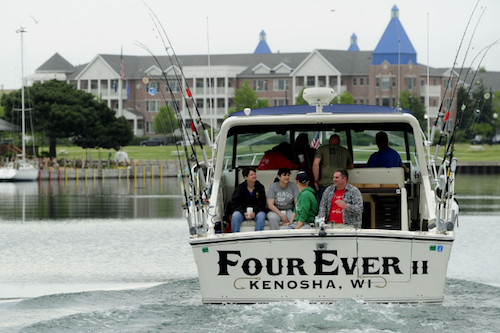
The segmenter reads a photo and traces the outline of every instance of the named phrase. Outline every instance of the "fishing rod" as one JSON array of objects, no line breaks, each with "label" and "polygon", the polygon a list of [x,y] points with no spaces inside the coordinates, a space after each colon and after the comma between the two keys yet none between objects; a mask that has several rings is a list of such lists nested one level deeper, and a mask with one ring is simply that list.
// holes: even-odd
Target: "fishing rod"
[{"label": "fishing rod", "polygon": [[[153,15],[154,19],[153,21],[159,32],[158,26],[160,27],[162,32],[165,37],[165,40],[160,31],[160,37],[171,62],[174,67],[176,63],[183,79],[186,87],[186,92],[188,96],[191,100],[196,111],[197,117],[192,117],[188,104],[186,103],[191,119],[196,120],[196,123],[201,125],[205,135],[206,142],[211,146],[211,140],[207,130],[204,124],[201,120],[201,115],[199,111],[194,98],[191,93],[189,86],[182,70],[182,68],[175,52],[172,44],[165,29],[155,13],[151,8],[145,1],[146,0],[141,0],[144,4],[149,10],[151,15]],[[199,137],[198,131],[195,126],[192,126],[192,130],[196,135],[198,139],[199,144],[203,154],[206,165],[208,166],[208,159],[204,148]],[[175,59],[175,63],[171,58],[168,52],[170,48]],[[178,78],[179,83],[182,88],[182,81]],[[168,44],[164,42],[167,40]],[[174,73],[176,73],[175,68],[174,69]]]},{"label": "fishing rod", "polygon": [[[450,82],[461,48],[470,23],[477,7],[480,1],[481,0],[478,0],[470,16],[464,32],[455,57],[452,68],[450,72],[450,76],[448,82]],[[448,85],[447,85],[443,94],[443,97],[438,111],[438,115],[435,120],[435,122],[432,129],[430,139],[429,137],[429,141],[433,143],[435,134],[436,128],[440,119],[440,118],[444,118],[445,115],[441,111],[443,107],[444,99],[445,101],[444,97],[448,89]],[[441,140],[442,135],[441,134],[440,139],[438,145],[436,145],[436,152],[435,157],[437,158],[438,151]],[[444,121],[443,123],[442,127],[443,125],[444,127]]]},{"label": "fishing rod", "polygon": [[[196,152],[192,143],[190,145],[193,155],[190,157],[187,151],[187,145],[183,144],[188,166],[186,171],[189,176],[188,184],[190,189],[189,194],[189,201],[186,197],[186,201],[191,203],[191,205],[195,210],[195,223],[191,222],[191,215],[187,213],[191,234],[196,234],[197,230],[206,225],[206,223],[204,223],[200,226],[198,222],[198,213],[201,209],[203,213],[205,204],[208,200],[207,187],[204,180],[203,171],[196,156]],[[179,108],[180,103],[177,103],[173,90],[170,84],[165,70],[157,57],[143,44],[139,42],[139,45],[149,53],[153,57],[160,69],[174,105],[174,111],[179,123],[179,127],[183,138],[187,138],[189,137],[186,133],[186,126]],[[195,194],[198,193],[195,189],[196,184],[195,179],[201,180],[201,184],[197,184],[201,189],[201,194],[199,197]],[[196,163],[196,170],[199,171],[193,173],[190,169],[189,164],[190,159]],[[161,92],[162,96],[164,96],[163,90]],[[201,173],[202,177],[199,177],[199,173]],[[189,209],[189,204],[185,208]],[[192,225],[196,223],[196,228]],[[181,171],[183,168],[181,164]]]},{"label": "fishing rod", "polygon": [[[169,84],[162,66],[158,58],[152,53],[150,49],[143,44],[139,42],[136,44],[147,51],[153,58],[157,64],[160,68],[162,72],[165,77],[165,82],[169,87],[169,91],[174,105],[173,109],[176,116],[181,133],[185,132],[185,125],[179,110],[178,103]],[[190,193],[189,197],[185,188],[182,182],[181,189],[184,193],[185,201],[185,208],[187,208],[189,202],[193,202],[193,206],[197,206],[197,202],[196,198],[192,198]],[[189,185],[194,184],[194,177],[191,172],[189,166],[186,171],[189,176],[188,179],[189,179],[188,183]],[[179,165],[180,173],[183,179],[187,179],[183,172],[184,168],[179,157]],[[188,162],[191,158],[187,150],[187,146],[183,145],[185,155]],[[163,91],[160,88],[160,92],[165,102],[167,102]],[[169,120],[173,129],[173,121],[169,113]],[[176,145],[177,156],[180,156],[179,151],[178,145]]]},{"label": "fishing rod", "polygon": [[[458,110],[456,121],[452,135],[450,141],[446,150],[448,152],[454,150],[454,144],[456,133],[460,125],[463,118],[464,112],[465,114],[466,106],[462,100],[461,106]],[[478,65],[478,69],[479,69],[487,53],[488,53],[492,46],[498,44],[500,41],[499,39],[482,49],[476,56],[473,60],[464,80],[464,84],[472,65],[479,55],[485,51]],[[465,96],[466,102],[473,87],[476,85],[475,80],[478,70],[476,70],[470,84]],[[476,118],[479,120],[479,117]],[[484,108],[484,103],[483,106]]]}]

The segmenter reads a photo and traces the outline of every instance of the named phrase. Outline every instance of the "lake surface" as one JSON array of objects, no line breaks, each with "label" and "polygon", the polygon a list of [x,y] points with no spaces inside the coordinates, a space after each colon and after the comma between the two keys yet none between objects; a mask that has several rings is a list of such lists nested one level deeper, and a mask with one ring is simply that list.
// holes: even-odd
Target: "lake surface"
[{"label": "lake surface", "polygon": [[419,306],[364,304],[350,300],[327,304],[312,304],[305,302],[247,305],[202,305],[195,263],[188,242],[188,230],[181,204],[182,200],[176,178],[139,181],[112,180],[68,183],[48,182],[20,184],[0,183],[0,332],[252,332],[497,332],[500,325],[500,266],[498,258],[500,249],[500,177],[459,175],[457,186],[458,200],[461,206],[461,215],[450,262],[443,306]]}]

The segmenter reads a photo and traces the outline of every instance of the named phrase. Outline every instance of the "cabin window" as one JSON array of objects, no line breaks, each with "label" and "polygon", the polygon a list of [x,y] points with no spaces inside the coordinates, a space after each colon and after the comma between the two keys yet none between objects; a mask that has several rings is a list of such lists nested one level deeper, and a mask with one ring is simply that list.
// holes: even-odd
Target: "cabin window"
[{"label": "cabin window", "polygon": [[[257,166],[266,151],[268,151],[282,142],[290,142],[290,133],[287,131],[278,133],[274,130],[269,132],[259,133],[248,133],[238,134],[236,138],[237,141],[235,167],[246,166]],[[227,143],[225,153],[226,159],[229,154],[232,154],[232,149]]]},{"label": "cabin window", "polygon": [[[370,156],[378,150],[375,139],[377,133],[384,129],[379,130],[351,131],[352,149],[354,162],[357,164],[363,164],[367,163]],[[413,135],[404,131],[394,131],[384,130],[387,134],[389,138],[389,147],[397,151],[400,155],[404,163],[409,161],[406,151],[405,133],[407,133],[410,146],[413,145],[410,149],[410,153],[416,155],[416,150]],[[344,141],[340,144],[344,146]]]}]

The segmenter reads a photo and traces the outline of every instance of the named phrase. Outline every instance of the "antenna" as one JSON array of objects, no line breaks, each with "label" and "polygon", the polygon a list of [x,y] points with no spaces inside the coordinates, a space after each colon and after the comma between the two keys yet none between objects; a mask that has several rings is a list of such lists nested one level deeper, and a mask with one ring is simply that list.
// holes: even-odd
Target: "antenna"
[{"label": "antenna", "polygon": [[400,99],[400,64],[400,40],[398,40],[398,105],[397,110],[399,113],[401,108]]},{"label": "antenna", "polygon": [[[209,22],[208,17],[206,17],[207,25],[207,45],[208,65],[208,71],[209,75],[208,79],[209,97],[209,108],[211,116],[211,123],[210,121],[211,127],[211,136],[213,140],[214,126],[214,115],[212,101],[211,79],[210,64],[210,60],[209,39]],[[207,139],[207,143],[211,142]]]},{"label": "antenna", "polygon": [[426,95],[426,99],[427,119],[427,139],[430,140],[430,110],[429,91],[430,78],[429,69],[429,62],[430,64],[429,55],[429,13],[427,13],[427,80]]}]

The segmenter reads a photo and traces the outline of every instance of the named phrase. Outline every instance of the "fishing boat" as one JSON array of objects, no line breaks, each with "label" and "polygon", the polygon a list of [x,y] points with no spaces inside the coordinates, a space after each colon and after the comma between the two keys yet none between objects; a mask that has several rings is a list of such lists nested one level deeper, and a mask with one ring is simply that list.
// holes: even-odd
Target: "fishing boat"
[{"label": "fishing boat", "polygon": [[22,79],[21,98],[22,126],[22,148],[21,153],[17,156],[21,158],[20,160],[6,163],[3,168],[0,168],[0,181],[32,181],[37,180],[39,176],[39,172],[35,166],[27,161],[26,162],[25,147],[25,105],[24,90],[25,86],[24,81],[24,65],[23,42],[23,34],[27,31],[22,27],[16,31],[20,33],[21,39],[21,77]]},{"label": "fishing boat", "polygon": [[[261,303],[281,301],[306,300],[313,302],[331,302],[343,299],[354,299],[366,302],[422,303],[439,304],[443,302],[447,267],[455,236],[454,229],[458,220],[458,205],[454,197],[456,159],[449,154],[443,159],[430,152],[430,140],[426,138],[416,118],[405,109],[368,105],[351,105],[329,104],[334,92],[329,88],[311,88],[304,91],[310,105],[283,106],[235,112],[223,122],[218,136],[212,145],[214,152],[213,163],[190,162],[188,180],[185,184],[187,217],[190,228],[190,242],[197,267],[203,303]],[[281,142],[293,143],[300,133],[306,133],[310,139],[316,136],[327,139],[331,134],[338,134],[354,158],[354,169],[348,170],[350,184],[359,188],[363,198],[362,228],[356,229],[338,229],[330,227],[322,221],[316,221],[309,229],[287,230],[270,230],[267,221],[263,231],[254,231],[255,221],[243,221],[240,233],[227,232],[231,212],[228,208],[235,187],[244,180],[242,169],[250,166],[257,167],[264,152]],[[392,148],[398,151],[407,168],[367,168],[367,159],[376,150],[375,134],[380,131],[388,133]],[[257,179],[268,189],[276,176],[277,170],[257,170]],[[299,170],[292,170],[292,180]]]}]

